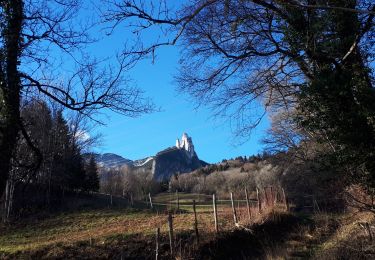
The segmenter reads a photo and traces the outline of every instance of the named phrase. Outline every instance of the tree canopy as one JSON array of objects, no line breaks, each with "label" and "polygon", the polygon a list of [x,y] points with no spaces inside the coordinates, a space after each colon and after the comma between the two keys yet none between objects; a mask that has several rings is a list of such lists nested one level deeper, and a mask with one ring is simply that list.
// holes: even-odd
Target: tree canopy
[{"label": "tree canopy", "polygon": [[[236,122],[238,136],[247,136],[266,114],[274,114],[283,113],[286,124],[299,133],[293,140],[292,133],[288,134],[293,145],[298,143],[303,139],[312,139],[324,144],[327,148],[326,153],[333,158],[337,166],[352,174],[364,184],[375,178],[374,157],[375,138],[374,75],[373,65],[374,51],[374,26],[375,6],[373,1],[365,0],[294,1],[264,0],[214,0],[194,1],[175,6],[167,2],[148,4],[142,0],[134,1],[115,1],[114,7],[108,11],[106,17],[108,22],[115,26],[127,25],[132,27],[137,34],[147,30],[160,30],[161,35],[153,44],[139,48],[135,55],[153,55],[159,46],[179,44],[182,46],[181,66],[176,78],[179,85],[179,89],[188,93],[200,104],[210,106],[213,110],[214,114],[228,116]],[[258,109],[259,101],[263,104],[263,112]]]}]

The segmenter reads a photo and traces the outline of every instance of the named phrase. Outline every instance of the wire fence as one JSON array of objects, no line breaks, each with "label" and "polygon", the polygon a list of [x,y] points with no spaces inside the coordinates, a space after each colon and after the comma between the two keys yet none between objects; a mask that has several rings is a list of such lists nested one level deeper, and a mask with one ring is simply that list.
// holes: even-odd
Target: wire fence
[{"label": "wire fence", "polygon": [[[133,200],[133,195],[126,199],[131,207],[142,209],[147,208],[162,218],[155,226],[155,248],[156,260],[160,256],[161,244],[168,242],[169,256],[176,256],[179,248],[179,255],[182,255],[183,244],[187,246],[187,250],[193,250],[193,247],[216,237],[217,234],[234,229],[250,230],[247,228],[253,223],[260,223],[270,212],[275,210],[286,211],[290,209],[289,202],[282,187],[273,187],[271,186],[249,192],[245,189],[234,193],[223,194],[219,197],[215,194],[182,193],[178,192],[158,194],[156,197],[148,194],[141,200]],[[114,201],[113,196],[107,195],[111,206]]]}]

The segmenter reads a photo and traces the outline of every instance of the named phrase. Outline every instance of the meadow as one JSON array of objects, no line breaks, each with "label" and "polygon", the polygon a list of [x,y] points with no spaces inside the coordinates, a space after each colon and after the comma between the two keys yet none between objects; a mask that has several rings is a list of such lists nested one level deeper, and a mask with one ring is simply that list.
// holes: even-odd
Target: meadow
[{"label": "meadow", "polygon": [[[237,256],[271,259],[279,258],[298,259],[316,256],[321,259],[328,256],[333,257],[342,252],[339,248],[348,243],[362,243],[367,240],[367,233],[351,220],[350,216],[321,214],[299,214],[286,212],[282,204],[276,204],[274,208],[264,209],[261,215],[252,207],[250,220],[243,200],[235,201],[238,221],[238,226],[234,225],[230,201],[226,200],[218,201],[217,209],[219,232],[215,232],[211,197],[200,194],[177,194],[162,193],[152,198],[153,208],[146,201],[135,201],[133,206],[119,202],[120,198],[113,199],[112,206],[109,199],[107,207],[78,209],[59,213],[42,213],[25,219],[21,222],[0,224],[0,259],[155,259],[156,228],[160,228],[159,259],[171,259],[168,232],[168,214],[172,212],[174,235],[174,256],[180,259],[227,259],[232,256]],[[197,215],[199,235],[199,244],[194,231],[194,215],[192,204],[193,199],[197,204]],[[362,221],[373,222],[373,215],[363,213],[361,217]],[[368,246],[374,245],[372,241]]]},{"label": "meadow", "polygon": [[[94,247],[99,252],[106,251],[106,247],[116,244],[121,245],[121,241],[142,241],[147,244],[154,240],[155,228],[160,227],[162,237],[168,237],[168,212],[173,212],[173,224],[177,242],[180,234],[189,235],[194,240],[193,234],[194,226],[194,216],[192,208],[192,201],[196,199],[198,227],[202,236],[211,239],[214,229],[214,221],[212,209],[212,197],[200,194],[178,194],[179,199],[176,198],[176,194],[163,193],[153,197],[153,206],[152,210],[148,201],[135,201],[133,206],[118,202],[119,198],[114,199],[111,206],[109,198],[107,207],[77,210],[54,214],[43,214],[27,218],[20,224],[1,224],[0,229],[0,256],[11,258],[24,255],[36,256],[43,255],[54,257],[66,256],[67,248],[81,250],[86,253],[87,247]],[[220,231],[230,230],[233,226],[233,218],[231,214],[230,201],[218,201],[218,214]],[[98,257],[108,257],[104,252],[104,256],[99,253]],[[241,214],[243,210],[239,209],[239,219]],[[150,253],[154,250],[154,246],[152,246]]]}]

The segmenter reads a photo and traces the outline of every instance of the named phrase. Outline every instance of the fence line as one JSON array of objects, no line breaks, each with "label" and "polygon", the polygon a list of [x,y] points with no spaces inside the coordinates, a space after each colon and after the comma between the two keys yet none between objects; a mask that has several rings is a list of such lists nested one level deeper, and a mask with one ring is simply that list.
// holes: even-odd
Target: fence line
[{"label": "fence line", "polygon": [[[180,212],[185,208],[192,208],[192,218],[193,220],[192,229],[197,245],[200,243],[200,237],[206,237],[199,232],[206,232],[213,229],[217,233],[227,230],[228,226],[232,228],[241,228],[248,230],[245,226],[255,221],[276,208],[287,211],[289,208],[289,202],[287,197],[283,188],[279,187],[266,187],[261,191],[257,188],[254,192],[256,195],[256,199],[251,199],[246,188],[243,193],[236,193],[237,198],[236,200],[233,192],[229,192],[230,199],[217,199],[216,194],[209,195],[203,194],[193,194],[200,198],[204,196],[207,200],[197,202],[194,198],[184,199],[182,195],[176,192],[175,197],[171,196],[169,201],[165,203],[159,203],[156,199],[152,200],[150,195],[149,201],[153,208],[152,210],[157,210],[158,206],[166,207],[167,216],[165,220],[156,227],[159,231],[156,235],[156,260],[160,256],[160,228],[165,225],[168,225],[170,254],[176,256],[176,249],[178,244],[176,241],[178,234],[177,230],[174,230],[174,225],[178,226],[178,222],[174,223],[172,212]],[[195,209],[199,207],[208,209],[204,213]],[[239,194],[243,195],[245,199],[238,198]],[[148,204],[144,201],[135,201],[139,203]],[[212,229],[209,228],[210,223],[212,223]],[[211,196],[211,202],[207,199]],[[176,207],[178,211],[173,211]],[[230,217],[233,221],[229,221]],[[204,228],[200,230],[203,225]],[[205,216],[204,218],[199,216]],[[211,215],[211,221],[209,220]]]}]

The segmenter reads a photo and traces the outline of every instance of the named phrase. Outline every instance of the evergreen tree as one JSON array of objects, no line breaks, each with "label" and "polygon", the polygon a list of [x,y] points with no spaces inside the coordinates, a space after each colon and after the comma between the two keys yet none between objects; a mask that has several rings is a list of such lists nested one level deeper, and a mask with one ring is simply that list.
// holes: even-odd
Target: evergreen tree
[{"label": "evergreen tree", "polygon": [[70,142],[69,137],[69,129],[66,121],[64,118],[61,109],[55,113],[53,120],[53,131],[52,135],[53,139],[52,162],[52,173],[53,185],[62,186],[68,189],[71,183],[68,179],[66,175],[69,167],[71,163],[69,151]]},{"label": "evergreen tree", "polygon": [[80,153],[79,149],[73,145],[73,147],[70,147],[70,151],[69,151],[66,163],[67,165],[67,171],[65,175],[66,180],[69,188],[72,189],[85,190],[86,188],[86,174],[84,166],[84,161],[81,154]]},{"label": "evergreen tree", "polygon": [[92,155],[87,165],[86,166],[85,172],[86,174],[86,190],[89,191],[93,191],[95,192],[99,190],[99,181],[98,170],[96,162],[94,157]]}]

